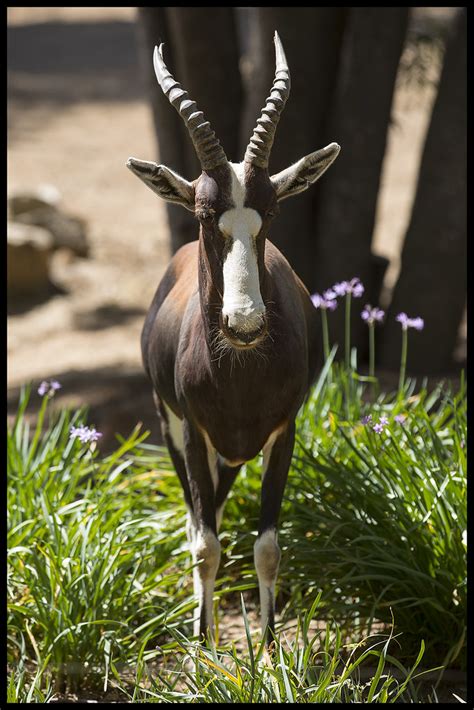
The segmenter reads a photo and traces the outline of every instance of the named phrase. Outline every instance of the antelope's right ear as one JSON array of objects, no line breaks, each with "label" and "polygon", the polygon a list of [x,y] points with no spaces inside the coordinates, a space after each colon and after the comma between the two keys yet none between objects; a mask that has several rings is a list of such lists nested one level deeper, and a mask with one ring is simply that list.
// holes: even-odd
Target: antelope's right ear
[{"label": "antelope's right ear", "polygon": [[127,167],[138,177],[152,190],[162,198],[166,200],[180,205],[193,212],[195,207],[195,196],[194,185],[186,180],[170,169],[163,165],[130,157],[127,162]]}]

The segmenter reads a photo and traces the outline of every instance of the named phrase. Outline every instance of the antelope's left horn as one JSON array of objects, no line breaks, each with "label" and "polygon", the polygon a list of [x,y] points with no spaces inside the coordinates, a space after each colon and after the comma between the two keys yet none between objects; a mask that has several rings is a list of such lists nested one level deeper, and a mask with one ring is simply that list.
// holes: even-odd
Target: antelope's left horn
[{"label": "antelope's left horn", "polygon": [[290,91],[290,74],[282,44],[276,31],[274,37],[276,57],[276,67],[275,76],[270,94],[258,120],[246,151],[244,160],[252,164],[267,169],[274,139],[276,128]]}]

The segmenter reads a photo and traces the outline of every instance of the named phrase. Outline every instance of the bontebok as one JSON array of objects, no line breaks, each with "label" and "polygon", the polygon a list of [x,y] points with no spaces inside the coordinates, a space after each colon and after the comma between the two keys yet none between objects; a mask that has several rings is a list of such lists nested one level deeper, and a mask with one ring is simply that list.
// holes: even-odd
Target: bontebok
[{"label": "bontebok", "polygon": [[218,532],[225,500],[242,464],[263,451],[263,464],[260,519],[254,555],[259,584],[263,631],[268,628],[268,642],[274,629],[274,592],[280,557],[277,535],[278,518],[294,444],[295,417],[316,374],[319,345],[317,312],[305,287],[282,254],[267,238],[279,202],[310,187],[334,161],[341,148],[335,143],[308,155],[276,175],[269,176],[268,165],[276,128],[290,91],[290,74],[281,41],[275,32],[276,70],[274,82],[241,163],[229,162],[208,121],[167,69],[163,57],[163,46],[155,49],[153,60],[158,83],[186,124],[202,168],[202,174],[191,183],[166,166],[131,158],[126,165],[158,195],[193,212],[200,223],[199,239],[184,246],[176,253],[158,287],[144,325],[141,342],[144,365],[151,382],[165,440],[183,488],[188,511],[188,537],[195,563],[194,584],[199,606],[194,632],[201,636],[212,629],[212,603],[215,579],[220,559]]}]

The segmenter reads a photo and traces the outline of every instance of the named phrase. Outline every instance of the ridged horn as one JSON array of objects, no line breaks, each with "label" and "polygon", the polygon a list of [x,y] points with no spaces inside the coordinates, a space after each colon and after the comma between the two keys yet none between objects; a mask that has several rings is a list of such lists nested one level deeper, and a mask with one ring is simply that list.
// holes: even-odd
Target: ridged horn
[{"label": "ridged horn", "polygon": [[159,84],[164,93],[183,119],[194,145],[198,159],[203,170],[211,169],[228,162],[226,155],[208,121],[205,120],[203,112],[198,110],[196,103],[188,98],[188,94],[170,73],[163,59],[163,42],[159,48],[155,46],[153,61],[155,73]]},{"label": "ridged horn", "polygon": [[282,44],[276,31],[274,37],[276,60],[276,67],[275,76],[270,94],[258,120],[246,151],[244,160],[262,168],[267,168],[278,122],[290,92],[290,74]]}]

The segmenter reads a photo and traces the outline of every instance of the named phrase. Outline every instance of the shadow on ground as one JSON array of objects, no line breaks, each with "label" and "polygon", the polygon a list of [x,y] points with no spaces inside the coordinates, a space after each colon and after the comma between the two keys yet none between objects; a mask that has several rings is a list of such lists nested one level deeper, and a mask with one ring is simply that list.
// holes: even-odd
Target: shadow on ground
[{"label": "shadow on ground", "polygon": [[36,294],[32,297],[15,297],[9,296],[7,300],[7,316],[17,316],[28,312],[33,308],[44,304],[52,298],[59,295],[64,296],[68,294],[68,291],[63,287],[50,280],[42,294]]},{"label": "shadow on ground", "polygon": [[73,317],[75,328],[87,331],[100,330],[122,324],[138,316],[145,316],[147,310],[137,307],[129,307],[121,306],[115,303],[108,303],[89,311],[85,312],[75,313]]},{"label": "shadow on ground", "polygon": [[39,103],[65,104],[82,101],[129,101],[142,100],[145,96],[145,88],[140,78],[142,73],[139,67],[136,26],[134,22],[121,21],[83,22],[68,23],[56,21],[8,26],[7,38],[8,90],[10,100],[18,100],[26,104]]}]

